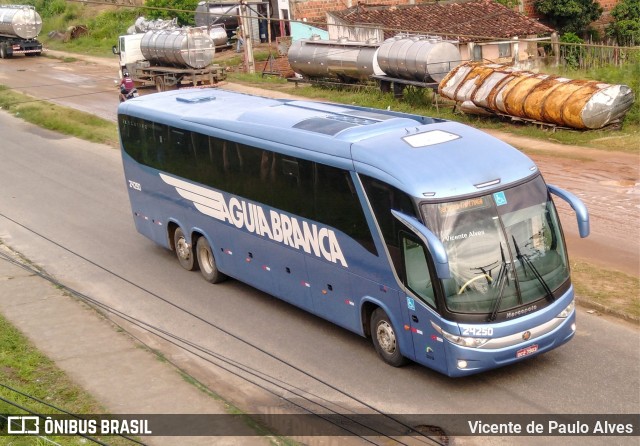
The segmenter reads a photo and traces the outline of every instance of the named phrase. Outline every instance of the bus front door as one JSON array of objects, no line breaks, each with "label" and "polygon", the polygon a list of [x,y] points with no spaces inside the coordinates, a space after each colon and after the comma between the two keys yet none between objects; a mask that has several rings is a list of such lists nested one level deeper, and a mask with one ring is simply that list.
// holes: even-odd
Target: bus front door
[{"label": "bus front door", "polygon": [[415,361],[446,374],[447,365],[445,356],[446,352],[444,340],[434,327],[432,321],[438,325],[440,319],[437,313],[434,289],[427,262],[427,250],[423,243],[412,234],[402,232],[400,236],[401,240],[406,291],[405,295],[406,303],[404,314],[404,330],[410,331],[412,336],[415,357]]}]

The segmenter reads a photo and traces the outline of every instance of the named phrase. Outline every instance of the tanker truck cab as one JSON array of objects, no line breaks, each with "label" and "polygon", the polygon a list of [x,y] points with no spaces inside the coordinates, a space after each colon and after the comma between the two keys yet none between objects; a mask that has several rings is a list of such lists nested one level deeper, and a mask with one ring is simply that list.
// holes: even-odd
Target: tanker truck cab
[{"label": "tanker truck cab", "polygon": [[144,34],[140,32],[139,34],[125,35],[119,37],[117,46],[113,46],[112,50],[114,54],[119,56],[120,76],[125,69],[127,69],[132,73],[131,65],[137,62],[145,59],[141,51],[140,43]]}]

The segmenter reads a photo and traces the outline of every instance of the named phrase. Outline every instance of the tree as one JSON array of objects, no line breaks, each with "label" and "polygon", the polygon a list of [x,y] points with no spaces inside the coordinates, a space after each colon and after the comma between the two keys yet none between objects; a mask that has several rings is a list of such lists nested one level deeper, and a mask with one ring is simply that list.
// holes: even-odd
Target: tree
[{"label": "tree", "polygon": [[616,39],[617,43],[622,46],[640,45],[640,2],[637,0],[620,0],[618,4],[613,8],[610,14],[615,20],[607,26],[606,33],[607,35]]},{"label": "tree", "polygon": [[546,22],[552,27],[563,33],[571,32],[576,34],[586,36],[590,24],[602,15],[603,9],[596,0],[537,0],[534,4],[536,11],[545,16]]},{"label": "tree", "polygon": [[520,4],[520,0],[495,0],[496,2],[501,4],[512,9],[519,5]]},{"label": "tree", "polygon": [[180,25],[195,25],[194,17],[196,8],[199,0],[145,0],[145,6],[153,8],[162,8],[157,10],[152,9],[147,12],[147,18],[152,19],[160,18],[165,19],[172,19],[176,16]]}]

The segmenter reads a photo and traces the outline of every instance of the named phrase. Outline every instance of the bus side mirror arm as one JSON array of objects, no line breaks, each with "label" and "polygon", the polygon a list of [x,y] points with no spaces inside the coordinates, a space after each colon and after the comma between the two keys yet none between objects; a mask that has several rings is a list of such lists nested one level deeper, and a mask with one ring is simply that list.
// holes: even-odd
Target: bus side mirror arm
[{"label": "bus side mirror arm", "polygon": [[434,261],[437,276],[441,279],[446,279],[451,277],[449,266],[448,257],[444,246],[438,237],[415,218],[402,213],[395,210],[391,210],[392,214],[401,222],[406,226],[422,240]]},{"label": "bus side mirror arm", "polygon": [[580,237],[584,238],[588,236],[590,232],[589,214],[587,208],[581,200],[571,193],[555,186],[551,185],[547,185],[549,191],[560,198],[567,202],[576,213],[577,220]]}]

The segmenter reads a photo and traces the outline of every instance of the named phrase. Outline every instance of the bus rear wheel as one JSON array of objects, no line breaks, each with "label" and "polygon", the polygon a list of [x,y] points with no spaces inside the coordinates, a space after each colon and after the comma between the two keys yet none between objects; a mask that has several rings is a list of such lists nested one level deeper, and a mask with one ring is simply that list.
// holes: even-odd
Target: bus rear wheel
[{"label": "bus rear wheel", "polygon": [[193,253],[192,246],[188,243],[185,235],[182,229],[178,227],[175,231],[174,236],[174,244],[176,255],[178,259],[181,266],[188,271],[192,271],[197,269],[198,265],[196,261]]},{"label": "bus rear wheel", "polygon": [[226,276],[218,270],[213,253],[212,249],[207,239],[203,236],[198,238],[196,248],[197,260],[200,266],[200,270],[205,280],[211,283],[218,283],[225,280]]},{"label": "bus rear wheel", "polygon": [[407,359],[401,354],[395,329],[386,313],[381,308],[377,308],[373,313],[371,317],[371,329],[372,339],[375,349],[380,357],[387,363],[395,367],[401,367],[407,363]]}]

